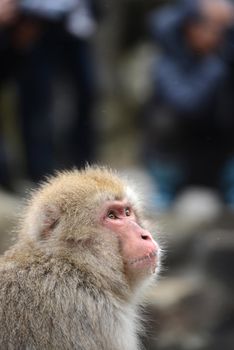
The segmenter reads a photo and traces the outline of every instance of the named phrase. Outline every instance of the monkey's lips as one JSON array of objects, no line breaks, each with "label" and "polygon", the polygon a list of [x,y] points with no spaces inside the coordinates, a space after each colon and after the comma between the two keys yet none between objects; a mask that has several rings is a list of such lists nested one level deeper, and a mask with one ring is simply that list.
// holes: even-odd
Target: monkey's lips
[{"label": "monkey's lips", "polygon": [[145,268],[149,267],[151,269],[155,270],[157,266],[157,253],[156,251],[152,251],[152,252],[139,258],[133,259],[129,261],[128,260],[128,265],[129,265],[133,267],[140,268]]}]

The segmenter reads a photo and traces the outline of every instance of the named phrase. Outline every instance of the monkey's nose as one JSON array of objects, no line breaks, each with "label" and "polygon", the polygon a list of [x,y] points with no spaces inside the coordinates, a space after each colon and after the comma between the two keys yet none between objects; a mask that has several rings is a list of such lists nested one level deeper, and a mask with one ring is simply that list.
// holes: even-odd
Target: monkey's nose
[{"label": "monkey's nose", "polygon": [[144,240],[152,241],[153,240],[152,236],[149,232],[144,230],[141,234],[141,238]]}]

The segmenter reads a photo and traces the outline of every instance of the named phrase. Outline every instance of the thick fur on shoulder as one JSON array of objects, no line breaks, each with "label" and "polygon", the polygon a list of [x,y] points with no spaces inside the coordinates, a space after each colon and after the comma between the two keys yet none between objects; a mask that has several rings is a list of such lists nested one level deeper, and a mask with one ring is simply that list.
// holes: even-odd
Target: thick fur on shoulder
[{"label": "thick fur on shoulder", "polygon": [[116,236],[98,227],[96,213],[105,201],[126,199],[136,207],[136,215],[141,215],[141,207],[134,199],[129,186],[113,171],[106,168],[88,167],[82,171],[74,170],[59,173],[41,185],[28,202],[20,225],[18,242],[0,259],[0,350],[33,349],[58,350],[62,349],[91,350],[138,350],[137,334],[137,306],[131,289],[125,275],[124,264],[121,258],[119,242]]},{"label": "thick fur on shoulder", "polygon": [[[97,349],[104,350],[111,349],[115,350],[126,349],[137,350],[135,329],[126,328],[128,317],[125,309],[121,311],[123,307],[121,302],[117,302],[113,299],[112,292],[102,285],[97,276],[93,276],[84,269],[76,269],[70,264],[59,259],[46,257],[42,265],[36,261],[31,261],[31,265],[18,268],[13,264],[1,269],[0,274],[1,285],[0,302],[0,350],[13,349],[40,349],[50,350],[61,349],[92,350]],[[115,338],[115,344],[122,343],[116,346],[110,344],[110,336]],[[118,340],[123,331],[125,335],[126,343],[124,344],[122,338]],[[115,288],[123,288],[122,284]],[[125,314],[126,320],[122,321]]]}]

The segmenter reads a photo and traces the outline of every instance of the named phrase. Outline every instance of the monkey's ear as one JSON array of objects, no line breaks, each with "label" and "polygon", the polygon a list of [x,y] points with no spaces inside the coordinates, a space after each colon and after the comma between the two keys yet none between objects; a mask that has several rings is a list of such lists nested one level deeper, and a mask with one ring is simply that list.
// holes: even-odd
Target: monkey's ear
[{"label": "monkey's ear", "polygon": [[57,207],[53,206],[46,206],[44,209],[44,220],[42,229],[41,234],[41,238],[46,238],[51,235],[51,234],[55,228],[58,224],[59,223],[60,213]]},{"label": "monkey's ear", "polygon": [[53,232],[53,231],[58,224],[61,215],[60,214],[60,210],[54,205],[49,205],[47,204],[36,208],[32,208],[30,215],[28,218],[29,230],[29,234],[35,238],[36,239],[46,239],[50,237]]}]

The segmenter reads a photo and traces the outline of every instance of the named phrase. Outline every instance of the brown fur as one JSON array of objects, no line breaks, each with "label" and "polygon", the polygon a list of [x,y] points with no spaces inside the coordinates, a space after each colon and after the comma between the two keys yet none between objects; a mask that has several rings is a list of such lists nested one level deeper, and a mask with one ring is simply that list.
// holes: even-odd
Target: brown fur
[{"label": "brown fur", "polygon": [[[97,226],[97,208],[107,200],[127,198],[127,187],[115,173],[106,169],[93,167],[80,171],[64,172],[49,180],[34,194],[28,203],[21,223],[18,242],[0,259],[0,350],[71,349],[82,350],[138,350],[137,331],[137,308],[135,296],[137,292],[126,275],[117,237]],[[141,215],[138,203],[133,203],[139,216]]]}]

